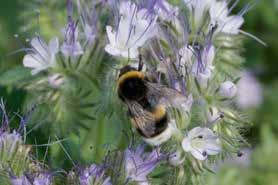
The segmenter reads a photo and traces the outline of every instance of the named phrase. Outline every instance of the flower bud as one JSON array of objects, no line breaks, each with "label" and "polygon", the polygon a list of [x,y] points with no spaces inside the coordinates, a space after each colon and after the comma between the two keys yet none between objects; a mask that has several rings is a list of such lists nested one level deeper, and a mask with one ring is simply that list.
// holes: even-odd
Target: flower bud
[{"label": "flower bud", "polygon": [[181,165],[184,161],[185,159],[184,155],[182,155],[181,151],[177,150],[177,151],[173,153],[170,155],[168,160],[171,165],[173,166],[177,166]]},{"label": "flower bud", "polygon": [[206,117],[207,115],[207,120],[211,123],[216,122],[221,116],[221,112],[217,109],[219,108],[214,107],[210,107],[208,111],[207,110],[207,114]]},{"label": "flower bud", "polygon": [[237,91],[237,87],[236,86],[233,82],[229,81],[227,81],[225,82],[220,85],[219,92],[220,96],[228,98],[232,98],[236,95]]},{"label": "flower bud", "polygon": [[51,87],[55,88],[59,88],[64,82],[64,81],[63,77],[59,74],[54,74],[48,77],[48,82]]}]

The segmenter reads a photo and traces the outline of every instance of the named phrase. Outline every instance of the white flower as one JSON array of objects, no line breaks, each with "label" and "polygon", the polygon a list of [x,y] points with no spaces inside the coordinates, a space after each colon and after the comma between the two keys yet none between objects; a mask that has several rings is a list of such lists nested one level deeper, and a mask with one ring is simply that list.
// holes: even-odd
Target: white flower
[{"label": "white flower", "polygon": [[53,67],[56,65],[56,57],[55,57],[59,50],[59,45],[58,38],[53,38],[50,40],[48,46],[40,37],[36,37],[31,40],[31,44],[32,48],[31,47],[31,52],[24,56],[23,63],[24,67],[32,68],[31,74],[34,75],[48,68]]},{"label": "white flower", "polygon": [[209,155],[214,155],[218,154],[221,150],[221,147],[217,136],[213,132],[213,131],[208,128],[196,127],[194,129],[190,130],[183,140],[182,143],[182,147],[186,152],[190,152],[193,156],[194,157],[199,160],[205,160],[208,156]]},{"label": "white flower", "polygon": [[218,26],[217,31],[226,33],[231,34],[238,34],[239,30],[242,25],[244,21],[243,17],[238,15],[233,16],[229,16],[229,12],[227,2],[225,1],[213,1],[209,11],[211,19],[211,24],[216,25]]},{"label": "white flower", "polygon": [[246,108],[255,107],[260,106],[263,100],[262,87],[261,85],[253,75],[249,72],[244,72],[241,76],[241,78],[237,85],[237,87],[238,91],[236,101],[237,99],[237,104],[242,108]]},{"label": "white flower", "polygon": [[222,82],[224,83],[220,84],[219,91],[219,95],[226,98],[232,98],[236,95],[237,91],[237,87],[236,86],[233,82],[229,81],[225,81],[227,82]]},{"label": "white flower", "polygon": [[121,16],[119,24],[117,30],[113,30],[111,26],[107,26],[106,29],[107,35],[110,43],[106,45],[105,50],[110,54],[116,56],[120,56],[132,58],[136,58],[139,55],[138,48],[145,44],[146,41],[155,35],[156,31],[156,16],[151,15],[146,9],[142,9],[138,10],[138,7],[134,3],[128,2],[122,2],[120,5],[120,12]]},{"label": "white flower", "polygon": [[211,5],[214,0],[184,0],[184,1],[188,7],[191,11],[194,19],[195,25],[197,25],[197,27],[201,26],[202,24],[203,19],[206,13],[209,9]]},{"label": "white flower", "polygon": [[184,162],[185,158],[185,157],[180,150],[177,150],[177,151],[171,154],[170,155],[168,160],[171,165],[174,166],[178,166],[182,164]]}]

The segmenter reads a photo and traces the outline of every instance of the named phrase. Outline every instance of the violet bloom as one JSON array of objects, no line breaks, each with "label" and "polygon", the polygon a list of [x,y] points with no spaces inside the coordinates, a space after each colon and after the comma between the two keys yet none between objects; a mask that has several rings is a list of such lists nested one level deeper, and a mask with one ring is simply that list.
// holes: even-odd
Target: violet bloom
[{"label": "violet bloom", "polygon": [[59,43],[57,37],[53,38],[50,40],[48,46],[40,37],[36,37],[31,40],[31,45],[30,52],[28,52],[28,54],[24,56],[23,63],[24,67],[27,67],[32,69],[31,73],[34,75],[48,68],[53,67],[56,65],[56,55],[59,51]]},{"label": "violet bloom", "polygon": [[98,16],[95,7],[95,2],[87,3],[89,2],[84,3],[83,1],[77,0],[77,5],[80,16],[81,25],[83,29],[85,38],[86,38],[86,42],[90,44],[93,43],[97,35],[97,26]]},{"label": "violet bloom", "polygon": [[52,176],[50,174],[44,173],[46,174],[40,174],[36,177],[34,178],[33,185],[50,185],[52,184],[51,180],[52,182]]},{"label": "violet bloom", "polygon": [[105,172],[103,168],[103,167],[93,164],[91,166],[85,169],[80,173],[79,178],[80,185],[112,185],[110,178],[111,177],[105,177]]},{"label": "violet bloom", "polygon": [[129,2],[121,2],[119,9],[121,17],[118,26],[116,30],[109,26],[106,27],[106,30],[109,41],[109,44],[106,45],[105,50],[110,54],[115,56],[119,56],[128,57],[133,59],[137,57],[139,53],[138,48],[144,45],[146,41],[153,37],[156,33],[156,26],[157,26],[156,22],[157,16],[151,14],[147,9],[141,8],[143,9],[138,9],[137,5],[133,3]]},{"label": "violet bloom", "polygon": [[63,30],[64,36],[64,42],[62,46],[61,47],[61,51],[65,57],[73,57],[78,56],[82,54],[83,54],[83,50],[79,41],[78,40],[78,30],[77,23],[73,22],[75,21],[70,20],[68,23],[67,27]]},{"label": "violet bloom", "polygon": [[129,148],[125,150],[125,171],[127,180],[136,182],[140,184],[148,184],[147,176],[151,173],[161,160],[162,158],[161,154],[156,150],[154,149],[152,152],[148,153],[144,153],[145,147],[141,145],[134,149]]},{"label": "violet bloom", "polygon": [[213,45],[212,44],[208,44],[203,50],[196,49],[196,59],[192,67],[192,72],[201,86],[206,87],[208,82],[211,78],[213,69],[214,69],[213,62],[215,55],[215,49]]},{"label": "violet bloom", "polygon": [[12,177],[10,180],[12,184],[13,185],[32,185],[32,183],[27,179],[25,175],[22,176],[17,178],[18,177]]},{"label": "violet bloom", "polygon": [[33,175],[28,176],[28,179],[26,175],[23,175],[19,177],[12,177],[11,180],[12,185],[52,185],[52,176],[48,174],[39,174],[38,176],[34,177],[31,176]]}]

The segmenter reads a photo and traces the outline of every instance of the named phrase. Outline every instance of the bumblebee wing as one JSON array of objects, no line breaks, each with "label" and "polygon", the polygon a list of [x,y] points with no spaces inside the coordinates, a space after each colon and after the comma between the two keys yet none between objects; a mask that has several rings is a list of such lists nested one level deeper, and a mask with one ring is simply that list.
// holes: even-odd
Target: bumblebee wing
[{"label": "bumblebee wing", "polygon": [[146,82],[146,83],[148,90],[147,95],[148,99],[153,101],[152,104],[161,104],[167,107],[175,107],[177,108],[182,107],[186,105],[190,107],[191,107],[192,103],[193,100],[191,95],[187,96],[186,96],[182,94],[178,91],[174,89],[166,87],[157,83]]},{"label": "bumblebee wing", "polygon": [[136,128],[140,129],[146,137],[149,137],[155,133],[155,118],[152,113],[144,109],[141,105],[134,101],[127,103],[131,116],[134,122]]}]

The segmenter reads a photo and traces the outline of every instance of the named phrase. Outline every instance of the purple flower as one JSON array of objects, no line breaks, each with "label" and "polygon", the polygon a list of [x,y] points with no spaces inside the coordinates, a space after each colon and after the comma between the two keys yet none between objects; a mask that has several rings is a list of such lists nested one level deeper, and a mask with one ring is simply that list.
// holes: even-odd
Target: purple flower
[{"label": "purple flower", "polygon": [[80,172],[79,179],[80,185],[112,185],[110,178],[111,177],[105,177],[105,172],[103,167],[93,164],[90,167],[85,169]]},{"label": "purple flower", "polygon": [[40,175],[34,178],[33,185],[51,185],[52,183],[51,184],[52,176],[49,174],[40,174]]},{"label": "purple flower", "polygon": [[147,183],[147,176],[151,173],[161,160],[162,156],[159,152],[159,151],[154,149],[152,152],[148,153],[144,153],[145,147],[141,145],[134,149],[130,148],[126,149],[125,154],[125,171],[127,180],[132,181],[134,181],[138,183]]},{"label": "purple flower", "polygon": [[72,14],[73,10],[72,8],[72,4],[71,0],[68,0],[68,23],[66,27],[62,31],[64,35],[64,42],[62,46],[61,47],[61,51],[64,55],[66,57],[74,57],[83,54],[83,50],[78,40],[78,29],[77,22],[74,22],[72,18]]},{"label": "purple flower", "polygon": [[77,23],[72,21],[69,21],[67,26],[64,30],[63,28],[64,38],[65,38],[64,41],[63,45],[61,47],[61,51],[64,55],[66,57],[71,57],[78,56],[82,54],[83,54],[83,50],[81,46],[80,42],[78,42],[78,30]]},{"label": "purple flower", "polygon": [[29,180],[24,174],[23,176],[16,178],[18,177],[12,177],[11,180],[12,185],[32,185],[30,181]]},{"label": "purple flower", "polygon": [[208,44],[208,45],[204,47],[205,48],[201,50],[200,48],[196,49],[195,50],[196,55],[196,59],[192,67],[192,72],[201,86],[206,87],[208,82],[208,80],[210,80],[212,76],[212,72],[214,68],[213,63],[213,62],[215,55],[215,48],[212,44]]},{"label": "purple flower", "polygon": [[97,35],[97,24],[98,16],[95,7],[96,2],[88,3],[83,3],[79,0],[77,0],[77,5],[80,16],[81,24],[83,25],[81,25],[83,29],[86,40],[89,44],[93,43]]},{"label": "purple flower", "polygon": [[12,185],[50,185],[53,183],[51,182],[52,176],[48,174],[39,174],[39,175],[35,177],[31,177],[33,176],[31,175],[27,177],[26,175],[23,175],[19,177],[11,177],[11,181]]}]

